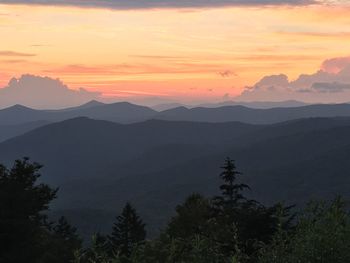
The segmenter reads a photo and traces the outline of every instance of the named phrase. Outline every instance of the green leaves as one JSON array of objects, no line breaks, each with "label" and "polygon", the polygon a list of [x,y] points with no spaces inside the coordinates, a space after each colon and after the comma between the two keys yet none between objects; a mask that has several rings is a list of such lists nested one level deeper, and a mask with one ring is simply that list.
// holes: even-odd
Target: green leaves
[{"label": "green leaves", "polygon": [[294,230],[290,232],[281,231],[275,236],[271,245],[267,246],[261,250],[261,262],[282,263],[290,263],[294,262],[307,263],[329,262],[336,263],[350,262],[350,219],[349,214],[346,210],[344,200],[337,198],[330,203],[320,202],[314,202],[310,203],[304,212],[299,215],[298,222]]}]

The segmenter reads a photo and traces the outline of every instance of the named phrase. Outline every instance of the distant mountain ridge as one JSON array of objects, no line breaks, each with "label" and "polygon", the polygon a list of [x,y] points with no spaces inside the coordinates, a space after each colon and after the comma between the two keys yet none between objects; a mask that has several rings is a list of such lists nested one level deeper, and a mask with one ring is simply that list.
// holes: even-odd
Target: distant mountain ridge
[{"label": "distant mountain ridge", "polygon": [[215,108],[207,108],[201,107],[189,109],[185,107],[180,107],[160,112],[155,118],[164,120],[183,121],[215,122],[224,122],[235,121],[254,124],[271,124],[286,121],[304,118],[327,117],[346,117],[350,116],[350,104],[318,104],[310,105],[300,107],[286,108],[254,109],[243,106],[226,106]]},{"label": "distant mountain ridge", "polygon": [[214,103],[204,103],[192,105],[187,104],[175,103],[177,102],[171,103],[165,103],[151,106],[152,109],[159,111],[169,110],[175,108],[179,107],[194,108],[200,107],[211,108],[215,108],[225,106],[243,106],[256,109],[264,109],[280,107],[286,108],[297,107],[305,106],[310,104],[304,102],[293,100],[286,101],[253,101],[249,102],[241,101],[225,101]]},{"label": "distant mountain ridge", "polygon": [[[224,158],[229,156],[235,159],[239,168],[244,174],[243,178],[254,190],[249,194],[267,203],[282,201],[302,203],[311,198],[332,198],[336,193],[349,197],[350,178],[347,172],[350,168],[350,118],[310,118],[266,125],[257,125],[235,122],[211,123],[152,120],[129,124],[122,124],[101,120],[95,120],[81,117],[43,126],[25,134],[0,143],[0,163],[10,164],[15,159],[27,156],[45,165],[43,172],[45,181],[60,188],[59,199],[55,201],[54,208],[67,212],[67,216],[78,216],[77,212],[89,215],[84,219],[91,228],[89,234],[96,230],[95,226],[107,226],[112,214],[128,200],[136,205],[146,220],[151,230],[155,231],[167,221],[175,206],[191,193],[198,192],[208,195],[214,195],[218,191],[220,167]],[[188,110],[179,108],[179,112]],[[101,214],[96,215],[98,209]]]},{"label": "distant mountain ridge", "polygon": [[46,121],[36,121],[32,122],[14,125],[8,125],[4,126],[0,125],[0,143],[7,140],[8,139],[22,135],[30,131],[48,124],[50,123]]},{"label": "distant mountain ridge", "polygon": [[36,110],[26,107],[20,105],[16,105],[5,109],[0,110],[0,125],[12,125],[36,121],[59,121],[79,117],[87,117],[123,123],[128,123],[142,121],[152,118],[157,112],[147,107],[137,105],[126,102],[122,102],[107,104],[100,103],[96,101],[93,101],[77,107],[60,110]]},{"label": "distant mountain ridge", "polygon": [[[21,105],[17,105],[4,109],[0,110],[0,126],[17,126],[17,131],[14,130],[14,136],[29,131],[31,127],[35,128],[40,126],[40,123],[45,124],[51,122],[56,122],[79,117],[86,117],[98,120],[105,120],[124,124],[135,123],[153,119],[175,121],[208,122],[208,123],[223,122],[235,122],[235,121],[252,124],[270,124],[303,118],[326,117],[350,117],[350,104],[329,104],[311,105],[287,108],[289,107],[261,109],[251,108],[239,105],[233,106],[223,106],[215,108],[198,107],[194,108],[187,108],[183,106],[170,109],[159,112],[148,107],[133,104],[126,102],[121,102],[109,104],[105,104],[97,101],[92,101],[77,107],[58,110],[36,110]],[[10,138],[11,134],[8,129],[0,129],[0,140],[4,140]],[[37,123],[34,126],[24,125],[29,123]],[[22,124],[23,130],[19,130]]]}]

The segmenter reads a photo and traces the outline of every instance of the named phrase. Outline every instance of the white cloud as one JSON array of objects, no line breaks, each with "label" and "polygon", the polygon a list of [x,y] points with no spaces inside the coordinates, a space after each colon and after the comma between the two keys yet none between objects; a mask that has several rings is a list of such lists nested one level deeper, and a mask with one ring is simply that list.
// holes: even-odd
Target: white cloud
[{"label": "white cloud", "polygon": [[37,108],[61,108],[73,106],[87,102],[93,99],[98,99],[101,94],[96,92],[91,92],[84,89],[74,90],[70,89],[59,80],[57,79],[52,79],[48,77],[42,77],[30,75],[23,75],[18,79],[14,78],[9,81],[8,85],[0,90],[0,108],[4,108],[15,104],[19,104],[30,107]]},{"label": "white cloud", "polygon": [[247,87],[240,96],[235,99],[250,101],[253,100],[288,100],[292,99],[301,100],[309,102],[345,102],[350,101],[350,57],[344,57],[342,58],[335,58],[324,61],[321,66],[321,69],[313,74],[302,74],[295,80],[289,81],[287,76],[283,74],[267,76],[264,77],[252,87]]}]

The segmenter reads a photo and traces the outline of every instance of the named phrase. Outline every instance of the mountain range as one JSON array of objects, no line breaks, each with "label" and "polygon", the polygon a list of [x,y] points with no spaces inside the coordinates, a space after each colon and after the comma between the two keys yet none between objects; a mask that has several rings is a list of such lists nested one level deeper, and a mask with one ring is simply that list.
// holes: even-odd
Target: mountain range
[{"label": "mountain range", "polygon": [[294,119],[316,117],[329,117],[350,116],[350,104],[331,104],[309,105],[297,107],[279,107],[262,109],[252,108],[239,105],[214,107],[197,107],[193,108],[179,107],[161,111],[157,111],[147,107],[133,104],[126,102],[122,102],[107,104],[95,101],[90,102],[77,107],[58,110],[36,110],[20,105],[15,105],[11,107],[0,110],[0,126],[14,125],[42,121],[53,122],[65,120],[78,117],[84,117],[121,123],[133,123],[153,119],[184,121],[211,122],[229,122],[236,121],[254,124],[270,124]]},{"label": "mountain range", "polygon": [[151,107],[153,109],[157,111],[162,111],[167,110],[178,107],[194,108],[198,107],[215,108],[225,106],[243,106],[251,108],[262,109],[281,107],[286,107],[288,108],[305,106],[309,104],[299,101],[293,100],[289,100],[287,101],[253,101],[249,102],[239,101],[226,101],[214,103],[204,103],[196,105],[189,105],[173,102],[175,103],[168,103],[158,104]]},{"label": "mountain range", "polygon": [[[70,219],[87,235],[97,231],[108,231],[115,216],[126,201],[131,201],[139,210],[147,223],[150,233],[156,233],[167,221],[174,211],[174,207],[188,195],[196,191],[210,197],[218,193],[220,167],[227,156],[235,159],[239,170],[243,172],[242,180],[250,185],[252,189],[248,195],[264,203],[284,202],[302,204],[311,199],[333,198],[337,193],[349,198],[350,177],[347,173],[350,168],[350,117],[324,117],[296,119],[296,114],[285,115],[285,110],[280,108],[264,111],[284,113],[270,118],[277,121],[282,115],[291,120],[268,124],[256,124],[237,122],[217,122],[150,120],[125,124],[82,117],[46,124],[0,143],[0,162],[10,165],[14,159],[29,156],[34,161],[44,164],[42,180],[60,188],[59,197],[52,208],[52,214],[64,214]],[[338,116],[344,116],[349,105],[318,105],[303,107],[296,112],[309,114],[338,114],[340,109],[345,111]],[[329,113],[325,109],[334,109],[333,113]],[[77,110],[85,112],[85,108]],[[208,119],[214,118],[209,114]],[[197,115],[190,115],[190,119]]]}]

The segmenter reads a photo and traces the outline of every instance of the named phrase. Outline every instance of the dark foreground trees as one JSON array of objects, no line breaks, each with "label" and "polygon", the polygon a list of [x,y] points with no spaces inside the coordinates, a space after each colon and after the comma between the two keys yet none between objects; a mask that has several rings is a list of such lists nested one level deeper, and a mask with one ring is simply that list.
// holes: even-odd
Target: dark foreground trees
[{"label": "dark foreground trees", "polygon": [[119,255],[123,257],[130,257],[133,250],[142,244],[146,237],[145,225],[137,214],[135,209],[131,205],[130,203],[127,203],[124,208],[121,215],[117,217],[116,223],[114,223],[112,233],[108,238],[110,243],[110,246],[114,253]]},{"label": "dark foreground trees", "polygon": [[50,222],[45,214],[51,201],[56,197],[57,190],[38,182],[40,166],[25,159],[16,162],[10,170],[0,165],[0,263],[28,262],[43,263],[224,263],[287,263],[350,262],[350,217],[345,203],[339,198],[329,203],[312,203],[294,218],[291,214],[291,208],[278,204],[268,207],[248,198],[246,194],[250,188],[240,180],[240,175],[231,159],[226,159],[221,176],[223,183],[220,188],[222,194],[209,199],[197,194],[190,195],[184,203],[177,206],[175,215],[158,237],[152,240],[145,240],[145,226],[135,210],[128,202],[118,217],[109,236],[96,234],[89,246],[83,248],[74,228],[63,217],[56,222]]},{"label": "dark foreground trees", "polygon": [[60,262],[64,263],[73,259],[73,252],[80,247],[81,243],[80,239],[76,236],[75,231],[63,218],[56,224],[49,221],[45,213],[48,210],[50,202],[56,197],[57,189],[52,189],[48,185],[36,183],[40,176],[39,171],[42,166],[36,163],[31,163],[28,159],[16,160],[11,170],[0,165],[0,262],[13,263],[24,262],[29,263],[33,262],[37,263],[44,262]]},{"label": "dark foreground trees", "polygon": [[260,251],[259,263],[292,263],[296,262],[304,263],[332,262],[337,263],[350,262],[350,216],[346,209],[346,203],[339,197],[333,201],[328,203],[322,202],[311,202],[306,209],[300,216],[294,230],[289,233],[281,229],[276,233],[271,242],[263,247]]},{"label": "dark foreground trees", "polygon": [[135,208],[128,202],[123,209],[121,214],[117,218],[112,228],[112,232],[109,236],[104,236],[100,234],[96,234],[92,239],[92,244],[89,248],[82,250],[76,252],[75,262],[84,263],[98,262],[105,263],[117,263],[115,262],[126,263],[131,262],[135,252],[143,245],[144,245],[146,236],[145,225],[137,213]]}]

